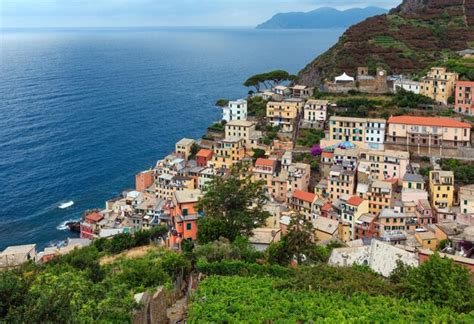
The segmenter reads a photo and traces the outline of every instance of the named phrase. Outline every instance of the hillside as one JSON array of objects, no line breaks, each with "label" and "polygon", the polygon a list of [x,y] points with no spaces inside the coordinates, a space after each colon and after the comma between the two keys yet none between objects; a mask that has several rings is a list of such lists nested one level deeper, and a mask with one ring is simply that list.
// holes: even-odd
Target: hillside
[{"label": "hillside", "polygon": [[338,43],[305,67],[299,74],[299,83],[310,85],[320,85],[323,80],[345,72],[354,75],[358,66],[368,66],[372,73],[379,64],[393,73],[414,73],[419,72],[435,62],[447,57],[453,56],[455,51],[474,47],[474,2],[463,0],[404,0],[402,4],[385,15],[381,15],[369,18],[364,21],[349,28],[341,37]]},{"label": "hillside", "polygon": [[272,18],[256,27],[258,29],[306,29],[329,28],[346,28],[367,18],[373,16],[383,14],[389,11],[385,9],[376,7],[358,8],[354,8],[342,11],[333,8],[326,7],[307,12],[300,12],[280,13],[273,16]]}]

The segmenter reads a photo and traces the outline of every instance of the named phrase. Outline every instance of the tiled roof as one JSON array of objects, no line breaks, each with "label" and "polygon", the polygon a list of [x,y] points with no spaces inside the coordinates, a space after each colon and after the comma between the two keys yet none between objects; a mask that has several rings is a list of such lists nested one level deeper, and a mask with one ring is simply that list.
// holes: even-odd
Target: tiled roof
[{"label": "tiled roof", "polygon": [[389,118],[388,123],[399,124],[403,124],[425,126],[452,127],[467,128],[471,128],[471,125],[468,123],[458,121],[454,119],[449,118],[437,117],[430,117],[408,116],[393,116]]},{"label": "tiled roof", "polygon": [[334,153],[330,152],[323,152],[322,155],[322,157],[328,158],[332,158],[334,155]]},{"label": "tiled roof", "polygon": [[262,158],[258,158],[256,161],[256,166],[260,166],[273,167],[276,161],[274,160],[266,159]]},{"label": "tiled roof", "polygon": [[103,217],[100,213],[96,212],[94,212],[92,213],[87,215],[86,218],[89,221],[96,222],[100,221]]},{"label": "tiled roof", "polygon": [[474,81],[457,81],[456,86],[465,86],[469,87],[469,86],[473,87],[474,85]]},{"label": "tiled roof", "polygon": [[196,154],[197,157],[201,157],[208,158],[214,153],[210,150],[204,149],[202,149]]},{"label": "tiled roof", "polygon": [[347,203],[353,206],[358,206],[365,200],[357,196],[352,196],[354,197],[349,198],[347,202],[349,202]]},{"label": "tiled roof", "polygon": [[321,208],[321,210],[326,211],[330,211],[331,209],[331,203],[328,202],[324,204]]},{"label": "tiled roof", "polygon": [[293,194],[293,197],[298,199],[301,200],[312,203],[314,200],[316,196],[314,193],[307,192],[299,190],[295,190]]}]

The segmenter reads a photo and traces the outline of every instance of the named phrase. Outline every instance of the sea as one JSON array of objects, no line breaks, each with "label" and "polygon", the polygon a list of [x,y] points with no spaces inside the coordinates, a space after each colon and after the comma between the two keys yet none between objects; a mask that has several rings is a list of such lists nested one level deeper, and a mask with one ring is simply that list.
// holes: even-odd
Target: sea
[{"label": "sea", "polygon": [[[36,243],[39,249],[75,235],[65,229],[64,223],[70,220],[79,220],[84,210],[105,207],[105,201],[134,186],[134,177],[136,173],[154,166],[156,161],[173,151],[175,142],[184,137],[197,138],[202,136],[207,126],[221,118],[220,110],[213,106],[217,99],[224,98],[235,99],[245,97],[249,90],[241,84],[250,75],[281,68],[295,74],[308,63],[335,43],[344,30],[258,30],[249,28],[110,28],[103,29],[0,29],[0,250],[11,245]],[[74,201],[70,208],[58,208],[62,203]]]}]

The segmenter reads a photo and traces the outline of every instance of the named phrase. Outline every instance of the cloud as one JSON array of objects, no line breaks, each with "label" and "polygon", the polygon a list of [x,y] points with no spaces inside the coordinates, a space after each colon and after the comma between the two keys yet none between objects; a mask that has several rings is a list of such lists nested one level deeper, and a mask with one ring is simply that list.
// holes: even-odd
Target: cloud
[{"label": "cloud", "polygon": [[87,26],[91,27],[106,26],[248,26],[257,24],[269,18],[276,13],[292,11],[307,11],[324,6],[329,6],[344,9],[354,7],[379,6],[389,8],[398,4],[402,0],[0,0],[0,13],[3,27],[44,27]]}]

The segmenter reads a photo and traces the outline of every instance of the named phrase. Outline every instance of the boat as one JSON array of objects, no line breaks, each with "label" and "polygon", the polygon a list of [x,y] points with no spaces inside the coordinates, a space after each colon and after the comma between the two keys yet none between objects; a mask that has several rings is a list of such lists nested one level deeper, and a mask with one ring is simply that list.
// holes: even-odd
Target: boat
[{"label": "boat", "polygon": [[69,202],[61,203],[59,206],[60,209],[65,209],[70,207],[75,204],[74,203],[73,201],[67,201]]}]

